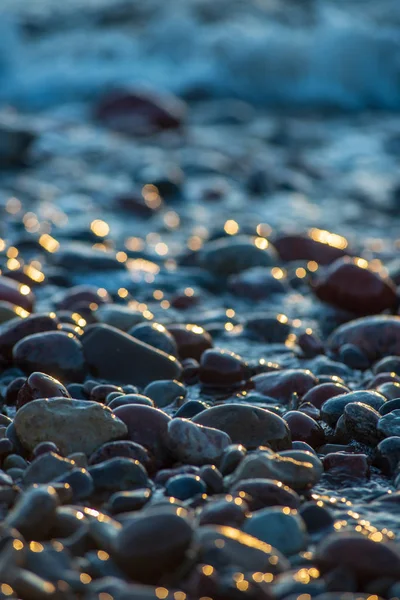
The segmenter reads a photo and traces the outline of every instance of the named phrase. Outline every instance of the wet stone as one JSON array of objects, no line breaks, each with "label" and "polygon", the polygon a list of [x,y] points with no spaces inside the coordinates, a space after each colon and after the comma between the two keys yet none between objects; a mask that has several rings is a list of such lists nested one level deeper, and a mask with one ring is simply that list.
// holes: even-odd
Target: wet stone
[{"label": "wet stone", "polygon": [[144,447],[139,444],[126,440],[120,440],[118,441],[112,441],[101,445],[91,454],[88,461],[89,465],[94,465],[116,457],[123,457],[137,460],[146,467],[149,463],[149,458],[148,453]]},{"label": "wet stone", "polygon": [[85,375],[86,369],[85,360],[81,343],[75,338],[63,332],[47,332],[34,334],[27,337],[17,343],[13,349],[13,357],[15,364],[27,373],[32,373],[39,370],[63,381],[82,381]]},{"label": "wet stone", "polygon": [[[288,262],[301,260],[308,261],[314,261],[321,265],[327,265],[349,253],[342,248],[331,246],[323,242],[318,240],[318,230],[316,230],[315,240],[312,236],[312,232],[308,234],[281,234],[274,238],[274,245],[280,257],[284,262]],[[342,237],[343,244],[347,244],[346,240]]]},{"label": "wet stone", "polygon": [[169,479],[166,485],[165,491],[166,495],[182,500],[187,500],[195,496],[204,494],[207,492],[207,488],[205,484],[199,476],[188,474],[183,475],[177,475]]},{"label": "wet stone", "polygon": [[109,499],[107,505],[107,511],[113,514],[123,513],[137,511],[141,510],[149,501],[151,497],[151,492],[150,488],[143,487],[138,489],[120,492],[115,492]]},{"label": "wet stone", "polygon": [[257,511],[262,508],[273,506],[285,506],[296,510],[300,504],[300,499],[294,490],[278,481],[265,478],[253,478],[243,480],[236,483],[229,489],[232,494],[243,492],[249,495],[248,505],[251,511]]},{"label": "wet stone", "polygon": [[148,483],[148,479],[146,471],[139,461],[124,457],[115,457],[89,467],[88,471],[93,480],[94,486],[96,491],[123,491],[132,489],[146,487]]},{"label": "wet stone", "polygon": [[198,465],[209,464],[219,464],[222,455],[225,449],[231,444],[231,440],[228,434],[223,431],[197,424],[185,419],[175,418],[168,423],[168,445],[171,452],[175,459],[182,463]]},{"label": "wet stone", "polygon": [[[104,325],[94,325],[87,329],[82,339],[83,352],[89,368],[96,376],[120,384],[131,384],[143,386],[157,379],[172,379],[179,378],[181,371],[181,366],[175,358],[155,349],[112,327]],[[108,349],[110,353],[104,351],[104,347]]]},{"label": "wet stone", "polygon": [[129,335],[169,355],[176,356],[178,355],[178,349],[174,338],[164,326],[158,323],[139,323],[129,330]]},{"label": "wet stone", "polygon": [[393,372],[397,375],[400,375],[400,358],[397,356],[386,356],[380,360],[375,363],[373,367],[373,373],[376,374],[382,373]]},{"label": "wet stone", "polygon": [[16,405],[17,409],[21,408],[25,404],[35,399],[57,397],[70,397],[70,395],[66,388],[56,379],[44,373],[34,372],[28,378],[25,383],[21,388],[18,393]]},{"label": "wet stone", "polygon": [[344,426],[349,433],[352,439],[370,446],[375,446],[379,440],[379,435],[377,429],[380,418],[380,414],[375,409],[360,402],[351,402],[345,406],[343,415],[344,419]]},{"label": "wet stone", "polygon": [[223,475],[227,475],[234,471],[246,454],[247,450],[243,445],[239,444],[232,444],[226,448],[222,456],[221,461],[219,466],[220,470]]},{"label": "wet stone", "polygon": [[299,512],[305,524],[307,530],[309,534],[324,532],[328,530],[333,530],[334,524],[334,518],[330,511],[325,506],[319,506],[316,502],[306,502],[300,507]]},{"label": "wet stone", "polygon": [[38,456],[26,469],[23,476],[23,481],[26,486],[37,483],[48,483],[70,471],[75,467],[74,463],[70,460],[63,458],[52,452],[51,452]]},{"label": "wet stone", "polygon": [[378,444],[374,463],[386,474],[392,476],[400,463],[400,436],[392,436],[384,439]]},{"label": "wet stone", "polygon": [[382,416],[387,414],[395,410],[400,410],[400,398],[395,398],[397,399],[390,400],[385,403],[380,407],[379,412]]},{"label": "wet stone", "polygon": [[223,477],[221,473],[215,465],[209,464],[201,467],[199,471],[199,475],[206,485],[207,487],[207,493],[212,494],[218,494],[223,492],[224,488],[224,484]]},{"label": "wet stone", "polygon": [[223,525],[238,528],[240,528],[246,519],[247,515],[248,507],[245,501],[231,495],[229,495],[222,498],[212,500],[203,507],[200,516],[199,525]]},{"label": "wet stone", "polygon": [[71,501],[75,503],[80,501],[87,500],[93,493],[95,488],[92,476],[90,474],[85,468],[74,468],[69,472],[56,478],[56,482],[67,484],[69,485],[72,492],[72,497]]},{"label": "wet stone", "polygon": [[0,342],[1,354],[7,358],[11,358],[13,348],[18,342],[31,335],[48,331],[55,331],[58,326],[58,320],[55,315],[39,314],[33,314],[24,319],[16,318],[0,326]]},{"label": "wet stone", "polygon": [[296,393],[301,398],[318,383],[317,379],[310,371],[301,369],[287,369],[287,370],[268,373],[258,375],[252,378],[256,390],[267,396],[273,397],[282,402],[288,403],[292,399],[292,394]]},{"label": "wet stone", "polygon": [[271,244],[264,238],[256,238],[240,235],[210,241],[205,244],[198,255],[199,265],[206,269],[217,276],[227,277],[232,274],[239,273],[250,268],[261,266],[265,267],[274,266],[277,261],[277,255],[275,250]]},{"label": "wet stone", "polygon": [[245,324],[246,332],[256,339],[261,340],[267,343],[284,344],[288,338],[292,328],[291,324],[285,315],[276,315],[266,316],[262,314],[255,314],[247,318]]},{"label": "wet stone", "polygon": [[307,545],[307,537],[306,528],[302,518],[298,515],[297,511],[284,508],[263,508],[252,514],[251,518],[247,520],[244,526],[244,531],[266,543],[270,544],[285,555],[290,556],[304,549]]},{"label": "wet stone", "polygon": [[152,399],[144,395],[138,394],[128,394],[124,395],[120,395],[114,398],[109,402],[107,404],[109,408],[113,410],[121,406],[129,405],[133,404],[138,405],[142,405],[152,407],[154,407],[154,403]]},{"label": "wet stone", "polygon": [[200,326],[193,324],[188,324],[184,325],[169,325],[168,328],[169,333],[173,336],[178,348],[178,355],[181,360],[191,358],[199,361],[204,351],[212,348],[213,344],[211,336]]},{"label": "wet stone", "polygon": [[181,383],[175,380],[163,380],[150,383],[144,390],[144,395],[150,397],[154,402],[157,408],[162,408],[170,404],[179,397],[185,397],[187,392],[185,386]]},{"label": "wet stone", "polygon": [[14,421],[16,432],[22,444],[26,449],[32,451],[39,442],[53,441],[65,456],[74,452],[82,452],[89,455],[102,444],[125,436],[128,428],[106,407],[97,403],[61,398],[48,400],[36,400],[27,404],[18,411]]},{"label": "wet stone", "polygon": [[377,411],[386,402],[386,398],[382,395],[375,391],[367,390],[360,390],[353,392],[345,393],[328,400],[321,406],[321,417],[328,425],[335,426],[338,420],[343,414],[346,406],[351,403],[361,403],[371,407]]},{"label": "wet stone", "polygon": [[235,443],[242,444],[248,448],[256,448],[262,445],[266,445],[275,450],[290,448],[291,444],[290,433],[288,426],[282,418],[265,409],[253,406],[237,404],[224,404],[226,405],[216,406],[200,413],[193,418],[193,422],[207,427],[211,427],[225,432],[231,439]]},{"label": "wet stone", "polygon": [[400,436],[400,410],[396,409],[381,417],[378,424],[378,432],[381,436],[385,438],[395,436]]},{"label": "wet stone", "polygon": [[209,349],[203,353],[200,360],[199,379],[202,385],[213,387],[228,386],[234,386],[240,384],[248,378],[248,371],[245,363],[240,356],[228,351],[215,349]]},{"label": "wet stone", "polygon": [[303,441],[312,446],[312,448],[316,448],[322,445],[325,440],[324,432],[320,425],[312,418],[306,414],[296,411],[290,411],[284,414],[284,419],[288,424],[291,434],[292,441],[294,440]]},{"label": "wet stone", "polygon": [[195,400],[189,400],[182,405],[175,414],[175,418],[181,418],[190,419],[208,408],[207,404],[201,401]]},{"label": "wet stone", "polygon": [[360,370],[364,370],[368,369],[369,365],[369,360],[365,355],[358,347],[351,344],[344,344],[341,348],[339,354],[339,359],[350,368]]},{"label": "wet stone", "polygon": [[0,301],[5,301],[22,308],[27,311],[32,313],[35,301],[35,297],[28,285],[22,285],[16,281],[3,275],[0,275]]},{"label": "wet stone", "polygon": [[376,387],[376,392],[377,391],[383,395],[389,400],[396,399],[400,397],[400,383],[394,382],[395,383],[388,382],[387,383],[383,383],[383,384]]},{"label": "wet stone", "polygon": [[348,454],[340,452],[335,453],[328,453],[323,459],[324,470],[334,477],[342,479],[368,479],[370,470],[366,454]]},{"label": "wet stone", "polygon": [[143,514],[126,525],[119,533],[115,542],[113,556],[122,569],[131,577],[138,581],[156,584],[161,576],[173,572],[182,562],[191,543],[193,531],[190,523],[181,513],[165,512],[161,510],[147,514]]},{"label": "wet stone", "polygon": [[91,390],[89,399],[96,402],[105,403],[108,395],[113,392],[117,392],[120,394],[124,393],[120,387],[109,384],[99,384],[101,385],[94,386]]},{"label": "wet stone", "polygon": [[350,391],[347,387],[341,384],[335,383],[322,383],[317,385],[310,390],[304,395],[302,399],[303,403],[307,402],[313,404],[316,408],[321,408],[324,402],[335,396],[341,395]]},{"label": "wet stone", "polygon": [[230,276],[228,280],[228,287],[232,293],[238,296],[256,300],[264,299],[277,294],[284,294],[288,289],[288,285],[284,278],[279,279],[274,276],[270,269],[262,267],[254,267],[238,274]]},{"label": "wet stone", "polygon": [[6,517],[5,524],[16,529],[27,539],[41,540],[45,539],[54,523],[56,516],[56,510],[59,503],[59,499],[53,487],[47,486],[34,486],[22,494],[15,505]]}]

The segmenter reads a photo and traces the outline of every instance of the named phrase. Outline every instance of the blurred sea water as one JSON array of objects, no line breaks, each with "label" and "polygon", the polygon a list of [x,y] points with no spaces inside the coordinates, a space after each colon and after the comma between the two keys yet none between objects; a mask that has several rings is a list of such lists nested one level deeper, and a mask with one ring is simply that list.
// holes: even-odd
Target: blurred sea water
[{"label": "blurred sea water", "polygon": [[82,104],[113,85],[139,84],[168,90],[191,97],[235,97],[261,105],[314,107],[319,106],[356,110],[370,108],[397,110],[400,106],[400,0],[247,0],[171,0],[167,2],[160,0],[70,0],[61,4],[58,0],[0,0],[0,102],[14,104],[25,110],[39,110],[72,103]]}]

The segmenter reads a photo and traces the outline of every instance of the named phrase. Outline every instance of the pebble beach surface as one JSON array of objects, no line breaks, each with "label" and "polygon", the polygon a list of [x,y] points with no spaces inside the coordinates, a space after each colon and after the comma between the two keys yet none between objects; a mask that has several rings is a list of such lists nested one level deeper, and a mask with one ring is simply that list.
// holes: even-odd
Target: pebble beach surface
[{"label": "pebble beach surface", "polygon": [[[192,89],[178,98],[164,88],[129,85],[31,110],[4,105],[0,114],[0,599],[43,600],[372,600],[400,598],[400,325],[399,296],[400,116],[395,112],[366,110],[350,113],[326,108],[274,110]],[[23,11],[19,12],[28,36],[60,35],[50,13]],[[100,1],[94,28],[99,31],[110,16]]]}]

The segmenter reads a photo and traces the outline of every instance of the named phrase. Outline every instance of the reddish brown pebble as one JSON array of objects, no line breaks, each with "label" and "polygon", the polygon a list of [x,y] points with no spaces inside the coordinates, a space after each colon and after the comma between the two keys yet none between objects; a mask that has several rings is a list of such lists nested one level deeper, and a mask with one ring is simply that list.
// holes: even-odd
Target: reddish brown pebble
[{"label": "reddish brown pebble", "polygon": [[189,324],[185,325],[172,325],[168,326],[168,330],[173,336],[178,347],[179,359],[193,358],[199,361],[204,351],[205,351],[213,346],[212,337],[201,327],[194,324]]},{"label": "reddish brown pebble", "polygon": [[311,447],[316,448],[323,444],[325,440],[324,432],[320,425],[312,418],[306,414],[299,411],[290,411],[284,415],[285,422],[287,422],[291,433],[292,440],[303,441],[310,445]]},{"label": "reddish brown pebble", "polygon": [[264,395],[272,397],[283,402],[289,402],[295,392],[299,397],[303,397],[306,393],[318,383],[317,379],[309,370],[297,369],[288,369],[286,370],[278,371],[267,373],[263,373],[252,378],[251,381],[254,385],[256,390]]},{"label": "reddish brown pebble", "polygon": [[310,390],[303,396],[302,401],[305,403],[309,403],[313,404],[316,408],[321,408],[321,407],[325,401],[333,397],[350,391],[347,387],[341,384],[333,383],[323,383],[318,385],[317,385]]}]

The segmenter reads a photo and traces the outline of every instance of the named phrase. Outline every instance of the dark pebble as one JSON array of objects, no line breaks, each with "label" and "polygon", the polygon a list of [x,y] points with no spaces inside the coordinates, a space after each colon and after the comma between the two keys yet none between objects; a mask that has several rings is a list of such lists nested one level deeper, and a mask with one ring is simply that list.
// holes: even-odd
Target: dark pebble
[{"label": "dark pebble", "polygon": [[312,448],[316,448],[322,445],[325,440],[324,432],[321,426],[311,417],[299,411],[290,411],[284,414],[284,419],[288,424],[291,434],[292,440],[303,441],[310,445]]},{"label": "dark pebble", "polygon": [[121,440],[119,441],[109,442],[104,444],[95,450],[93,454],[89,457],[88,464],[91,465],[99,464],[112,458],[128,458],[139,461],[143,466],[147,467],[150,461],[147,450],[141,445],[131,441],[125,440]]},{"label": "dark pebble", "polygon": [[38,372],[33,372],[28,378],[25,383],[21,388],[18,393],[16,406],[17,410],[30,401],[42,398],[60,397],[64,397],[68,398],[71,397],[64,385],[56,379],[44,373]]},{"label": "dark pebble", "polygon": [[256,478],[250,478],[235,484],[230,488],[230,492],[234,495],[244,492],[249,498],[247,502],[251,511],[256,511],[263,508],[273,506],[286,506],[292,509],[297,509],[300,505],[300,498],[294,490],[278,481],[270,479]]},{"label": "dark pebble", "polygon": [[390,400],[384,403],[379,409],[379,413],[383,416],[393,411],[394,410],[400,410],[400,398],[395,398],[397,399]]},{"label": "dark pebble", "polygon": [[12,357],[12,351],[15,345],[22,340],[31,335],[51,331],[55,331],[58,327],[58,320],[54,315],[46,314],[33,314],[24,319],[17,318],[7,322],[0,327],[0,341],[1,355],[2,355],[9,359]]},{"label": "dark pebble", "polygon": [[302,397],[319,382],[317,379],[309,370],[297,369],[287,369],[285,370],[262,374],[255,376],[251,380],[255,387],[255,389],[265,395],[275,398],[280,401],[287,403],[292,399],[292,395],[295,393],[300,397]]},{"label": "dark pebble", "polygon": [[180,407],[175,414],[175,417],[179,418],[183,418],[190,419],[208,408],[207,404],[201,401],[197,400],[189,400]]},{"label": "dark pebble", "polygon": [[187,500],[199,494],[205,494],[207,491],[207,487],[200,477],[198,476],[188,474],[186,475],[177,475],[169,479],[166,485],[165,493],[180,500]]},{"label": "dark pebble", "polygon": [[139,461],[124,457],[116,457],[88,467],[88,471],[93,480],[94,485],[96,492],[110,491],[110,492],[130,490],[136,488],[147,487],[148,481],[146,470]]},{"label": "dark pebble", "polygon": [[227,387],[242,384],[248,376],[248,372],[245,363],[240,356],[228,351],[215,349],[208,349],[202,355],[200,361],[199,377],[200,383],[206,386],[214,387],[227,386]]},{"label": "dark pebble", "polygon": [[129,334],[139,340],[164,352],[169,355],[176,356],[178,355],[178,349],[174,338],[168,330],[162,325],[158,323],[139,323],[129,330]]},{"label": "dark pebble", "polygon": [[195,359],[199,361],[204,351],[213,347],[212,337],[200,326],[193,324],[188,324],[186,325],[168,325],[168,331],[173,337],[177,345],[178,351],[178,355],[181,360],[189,358]]}]

